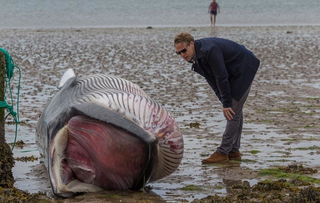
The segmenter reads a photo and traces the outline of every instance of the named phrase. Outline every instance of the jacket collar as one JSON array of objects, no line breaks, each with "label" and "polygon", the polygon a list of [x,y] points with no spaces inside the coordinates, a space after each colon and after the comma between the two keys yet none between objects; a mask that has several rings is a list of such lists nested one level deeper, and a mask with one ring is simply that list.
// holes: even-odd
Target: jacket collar
[{"label": "jacket collar", "polygon": [[195,40],[194,42],[195,50],[195,56],[196,60],[198,60],[203,57],[204,57],[204,53],[205,54],[202,50],[201,48],[202,48],[201,42],[199,40]]},{"label": "jacket collar", "polygon": [[200,71],[197,69],[201,68],[199,66],[199,62],[198,62],[203,56],[204,58],[204,54],[202,50],[201,52],[201,43],[197,40],[195,40],[194,43],[195,51],[195,55],[193,61],[194,61],[192,66],[192,70],[198,72]]}]

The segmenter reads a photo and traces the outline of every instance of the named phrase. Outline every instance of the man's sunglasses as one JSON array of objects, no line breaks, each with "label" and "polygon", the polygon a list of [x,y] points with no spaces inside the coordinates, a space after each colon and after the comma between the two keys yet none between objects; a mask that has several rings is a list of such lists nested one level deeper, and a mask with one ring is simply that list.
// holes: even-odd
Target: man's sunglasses
[{"label": "man's sunglasses", "polygon": [[187,52],[187,49],[185,48],[181,50],[176,52],[177,55],[180,55]]}]

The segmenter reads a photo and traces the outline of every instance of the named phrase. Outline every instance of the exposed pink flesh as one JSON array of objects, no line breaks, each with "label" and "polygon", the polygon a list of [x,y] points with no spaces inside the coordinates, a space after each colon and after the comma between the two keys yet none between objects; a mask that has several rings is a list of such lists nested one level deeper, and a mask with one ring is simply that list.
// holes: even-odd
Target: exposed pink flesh
[{"label": "exposed pink flesh", "polygon": [[83,182],[96,185],[105,189],[114,189],[118,190],[131,188],[136,180],[140,177],[146,165],[147,156],[146,152],[147,146],[142,141],[131,134],[115,126],[83,116],[74,116],[68,123],[69,134],[67,147],[65,152],[66,158],[63,164],[64,172],[63,180],[69,181],[75,178]]}]

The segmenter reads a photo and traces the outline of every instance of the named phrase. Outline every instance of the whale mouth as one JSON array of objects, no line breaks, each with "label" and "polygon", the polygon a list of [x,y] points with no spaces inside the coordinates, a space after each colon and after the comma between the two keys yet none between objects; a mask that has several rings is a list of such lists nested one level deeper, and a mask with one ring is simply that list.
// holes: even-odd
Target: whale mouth
[{"label": "whale mouth", "polygon": [[141,188],[141,182],[144,178],[145,171],[149,161],[149,146],[143,140],[131,133],[121,128],[109,123],[104,122],[82,115],[77,115],[70,119],[65,127],[60,130],[52,141],[50,148],[50,156],[51,160],[49,160],[51,166],[49,172],[55,195],[66,196],[70,193],[79,192],[96,192],[104,189],[111,190],[121,190]]}]

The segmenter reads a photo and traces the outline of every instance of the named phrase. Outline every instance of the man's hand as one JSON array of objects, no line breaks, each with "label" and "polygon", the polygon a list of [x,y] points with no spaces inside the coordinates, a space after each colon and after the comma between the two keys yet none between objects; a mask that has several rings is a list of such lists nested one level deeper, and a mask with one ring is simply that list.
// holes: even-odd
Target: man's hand
[{"label": "man's hand", "polygon": [[232,120],[234,115],[235,115],[235,113],[232,109],[231,107],[227,108],[223,108],[223,113],[226,119],[228,120]]}]

